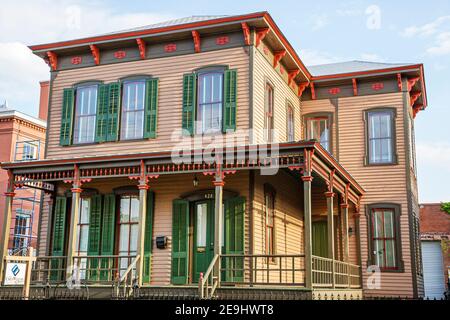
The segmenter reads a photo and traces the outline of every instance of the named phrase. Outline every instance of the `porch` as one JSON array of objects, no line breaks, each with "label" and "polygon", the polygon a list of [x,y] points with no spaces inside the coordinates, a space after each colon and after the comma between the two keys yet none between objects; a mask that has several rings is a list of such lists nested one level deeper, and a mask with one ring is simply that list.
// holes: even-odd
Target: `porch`
[{"label": "porch", "polygon": [[[236,153],[232,162],[221,162],[173,165],[169,155],[158,154],[121,156],[116,159],[75,159],[61,163],[56,160],[30,164],[5,164],[11,175],[12,194],[15,185],[27,185],[42,189],[48,193],[52,229],[46,245],[42,245],[32,269],[32,286],[59,288],[70,286],[87,287],[113,297],[151,298],[157,296],[157,292],[195,292],[194,296],[202,299],[228,297],[233,291],[238,297],[246,291],[260,294],[264,289],[286,296],[287,292],[298,298],[324,297],[327,292],[340,292],[356,298],[361,296],[361,273],[356,255],[349,247],[349,209],[357,210],[363,191],[335,160],[314,141],[281,145],[278,155],[269,155],[263,159],[252,159],[250,147],[241,155]],[[271,235],[265,234],[265,239],[258,239],[258,211],[255,193],[259,185],[265,185],[263,179],[253,172],[266,169],[275,164],[280,172],[277,177],[284,184],[291,183],[300,200],[291,205],[295,214],[295,230],[286,221],[284,231],[275,233],[284,235],[284,249],[267,247]],[[121,221],[123,214],[121,210],[125,197],[130,205],[129,220],[135,219],[135,224],[127,226],[136,237],[128,237],[127,250],[121,248],[123,231],[113,230],[123,228],[123,224],[105,223],[108,217],[106,207],[119,208],[119,214],[114,218]],[[87,252],[80,252],[83,215],[83,196],[101,196],[99,213],[92,209]],[[314,224],[318,220],[327,225],[321,247],[313,246]],[[185,185],[194,179],[199,180],[201,186],[213,187],[194,192]],[[62,223],[57,217],[63,206],[67,208],[66,222]],[[200,228],[199,216],[204,217],[204,228]],[[217,154],[214,159],[225,158],[227,154]],[[316,194],[323,196],[323,200],[313,200]],[[161,212],[171,212],[171,220]],[[266,222],[264,233],[271,229]],[[64,225],[67,229],[65,237],[57,234],[64,234]],[[101,191],[111,184],[111,190]],[[3,253],[2,268],[6,257]],[[314,255],[315,250],[323,256]],[[109,197],[113,189],[115,196]],[[294,247],[288,244],[294,240]],[[115,205],[110,202],[115,197]],[[334,224],[339,220],[339,228]]]}]

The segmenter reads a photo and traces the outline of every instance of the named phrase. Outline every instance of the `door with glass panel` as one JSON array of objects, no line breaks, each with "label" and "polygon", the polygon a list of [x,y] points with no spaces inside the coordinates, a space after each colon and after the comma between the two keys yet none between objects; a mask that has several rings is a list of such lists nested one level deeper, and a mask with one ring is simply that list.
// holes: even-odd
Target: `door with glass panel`
[{"label": "door with glass panel", "polygon": [[87,258],[81,258],[88,255],[88,250],[89,230],[91,199],[83,197],[80,201],[79,219],[77,227],[77,236],[78,234],[76,245],[76,254],[79,258],[78,259],[78,266],[77,264],[79,279],[86,280]]},{"label": "door with glass panel", "polygon": [[193,282],[198,282],[201,273],[205,273],[207,270],[213,258],[214,254],[214,201],[209,200],[194,203],[194,237],[193,239],[194,243],[193,250]]},{"label": "door with glass panel", "polygon": [[120,208],[119,231],[119,249],[118,253],[119,257],[119,274],[122,276],[135,257],[137,253],[138,228],[139,216],[139,197],[136,195],[126,195],[120,197]]}]

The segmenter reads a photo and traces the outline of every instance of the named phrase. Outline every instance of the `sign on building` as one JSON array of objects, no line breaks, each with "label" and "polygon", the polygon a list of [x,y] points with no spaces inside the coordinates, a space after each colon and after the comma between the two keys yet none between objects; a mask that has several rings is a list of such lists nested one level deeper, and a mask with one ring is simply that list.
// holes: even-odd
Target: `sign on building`
[{"label": "sign on building", "polygon": [[4,282],[4,285],[24,285],[25,281],[26,269],[27,265],[26,263],[22,263],[8,262],[6,266]]}]

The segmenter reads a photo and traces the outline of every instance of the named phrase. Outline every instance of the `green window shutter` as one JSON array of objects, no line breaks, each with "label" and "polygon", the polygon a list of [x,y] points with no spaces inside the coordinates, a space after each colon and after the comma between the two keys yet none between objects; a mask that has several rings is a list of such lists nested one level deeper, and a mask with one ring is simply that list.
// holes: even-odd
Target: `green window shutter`
[{"label": "green window shutter", "polygon": [[189,202],[184,200],[174,200],[173,203],[172,235],[172,266],[171,270],[172,280],[172,284],[186,284],[188,280],[188,239],[189,217]]},{"label": "green window shutter", "polygon": [[[88,249],[88,256],[94,256],[99,255],[100,249],[100,241],[101,219],[101,195],[94,195],[91,199],[90,209],[89,224]],[[98,259],[88,259],[88,268],[90,271],[87,275],[89,279],[96,279],[98,275],[96,270],[94,270],[98,268]]]},{"label": "green window shutter", "polygon": [[[64,254],[65,235],[66,215],[67,200],[66,197],[61,197],[57,196],[55,200],[55,206],[53,226],[53,230],[52,235],[53,235],[52,244],[52,256],[63,256]],[[58,280],[62,280],[64,275],[65,270],[64,265],[64,261],[60,259],[51,260],[50,267],[54,271],[50,272],[50,279],[55,281]]]},{"label": "green window shutter", "polygon": [[98,86],[98,92],[97,111],[96,116],[96,123],[95,142],[102,142],[106,141],[107,135],[108,111],[109,89],[109,85],[102,85],[104,84]]},{"label": "green window shutter", "polygon": [[158,79],[150,79],[146,81],[146,97],[145,101],[144,128],[144,138],[156,138],[157,130],[157,123],[158,101]]},{"label": "green window shutter", "polygon": [[[226,254],[244,254],[244,233],[245,201],[245,197],[237,197],[225,201],[225,212],[224,210],[225,218],[225,246],[224,250]],[[243,258],[240,257],[236,258],[229,258],[225,260],[225,277],[226,281],[236,282],[243,281],[244,271],[244,262]]]},{"label": "green window shutter", "polygon": [[[101,255],[113,255],[114,253],[115,222],[115,194],[108,194],[104,196],[102,216],[102,224],[101,247]],[[112,281],[114,278],[113,265],[114,267],[114,259],[108,258],[101,258],[101,266],[100,279],[104,281]]]},{"label": "green window shutter", "polygon": [[191,136],[194,132],[195,115],[196,97],[196,76],[195,72],[190,74],[185,74],[183,77],[183,93],[182,116],[182,129],[187,131]]},{"label": "green window shutter", "polygon": [[63,101],[61,117],[60,140],[60,146],[66,146],[71,144],[72,134],[73,116],[74,110],[75,90],[72,88],[68,88],[63,90]]},{"label": "green window shutter", "polygon": [[120,82],[109,83],[108,94],[108,113],[107,130],[106,141],[118,141],[119,118],[119,114],[121,102],[121,86]]},{"label": "green window shutter", "polygon": [[223,125],[223,130],[224,134],[227,130],[236,130],[236,119],[237,97],[237,70],[226,70],[224,74],[224,92]]},{"label": "green window shutter", "polygon": [[147,208],[145,224],[144,252],[143,271],[143,283],[150,283],[151,266],[151,257],[152,249],[153,241],[152,243],[153,227],[154,200],[154,193],[150,191],[147,194]]}]

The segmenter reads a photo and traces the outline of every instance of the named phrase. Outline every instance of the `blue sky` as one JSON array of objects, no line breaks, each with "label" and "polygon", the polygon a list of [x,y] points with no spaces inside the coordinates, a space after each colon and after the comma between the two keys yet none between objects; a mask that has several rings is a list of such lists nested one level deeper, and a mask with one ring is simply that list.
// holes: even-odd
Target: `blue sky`
[{"label": "blue sky", "polygon": [[[387,62],[424,62],[429,104],[428,109],[416,117],[416,135],[420,202],[450,201],[450,107],[448,98],[450,65],[450,0],[419,1],[368,1],[360,0],[324,1],[225,1],[142,1],[64,0],[60,1],[32,0],[13,1],[3,0],[0,15],[0,78],[0,103],[7,99],[9,106],[33,115],[37,114],[39,81],[48,79],[48,69],[44,62],[31,54],[25,45],[56,41],[129,28],[191,15],[231,15],[265,10],[269,12],[298,53],[307,65],[352,60],[363,60]],[[378,18],[375,24],[370,23],[373,17]]]}]

